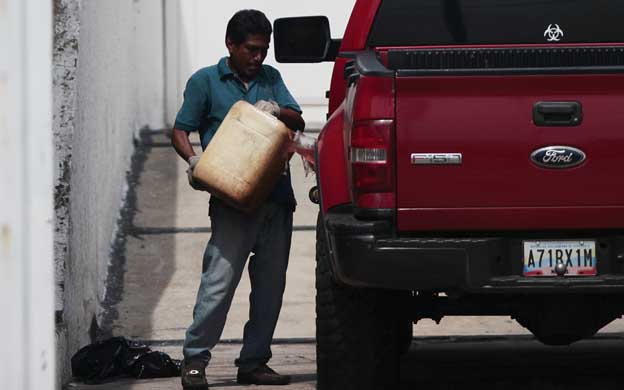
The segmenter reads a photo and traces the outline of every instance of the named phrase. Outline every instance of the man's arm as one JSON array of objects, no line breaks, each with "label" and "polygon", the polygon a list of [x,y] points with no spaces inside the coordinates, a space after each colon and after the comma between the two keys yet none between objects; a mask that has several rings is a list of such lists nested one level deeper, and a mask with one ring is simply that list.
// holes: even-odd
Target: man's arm
[{"label": "man's arm", "polygon": [[298,130],[303,131],[305,127],[305,122],[300,113],[296,111],[289,108],[280,107],[278,119],[284,123],[288,128],[294,131]]},{"label": "man's arm", "polygon": [[178,155],[186,161],[189,162],[189,158],[196,155],[189,138],[189,133],[180,129],[174,128],[172,134],[171,142]]},{"label": "man's arm", "polygon": [[193,172],[200,158],[196,155],[189,138],[189,133],[181,129],[174,128],[172,134],[172,145],[180,157],[184,159],[189,165],[186,171],[189,183],[194,190],[207,190],[199,183],[193,178]]}]

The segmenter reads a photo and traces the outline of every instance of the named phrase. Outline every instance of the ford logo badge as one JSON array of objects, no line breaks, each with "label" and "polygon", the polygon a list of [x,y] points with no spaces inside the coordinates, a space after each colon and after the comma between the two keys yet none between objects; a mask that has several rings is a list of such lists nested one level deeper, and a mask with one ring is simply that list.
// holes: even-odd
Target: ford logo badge
[{"label": "ford logo badge", "polygon": [[541,148],[535,151],[531,155],[531,160],[537,165],[541,167],[558,169],[563,168],[569,168],[577,166],[584,162],[586,158],[586,156],[584,152],[576,148],[567,146],[549,146],[547,147]]}]

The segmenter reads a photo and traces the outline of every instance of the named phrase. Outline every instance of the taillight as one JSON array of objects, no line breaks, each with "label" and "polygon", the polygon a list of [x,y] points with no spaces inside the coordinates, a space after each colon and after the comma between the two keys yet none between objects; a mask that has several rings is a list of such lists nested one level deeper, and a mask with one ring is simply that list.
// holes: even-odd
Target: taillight
[{"label": "taillight", "polygon": [[393,143],[394,135],[394,122],[390,120],[371,120],[354,123],[351,133],[350,159],[352,167],[352,187],[354,206],[360,208],[389,209],[395,208],[396,204],[394,168],[394,147]]},{"label": "taillight", "polygon": [[346,102],[347,107],[345,113],[348,131],[346,135],[350,135],[349,146],[349,156],[351,167],[351,176],[352,198],[356,214],[367,215],[369,210],[377,214],[373,209],[396,209],[396,203],[394,126],[395,104],[395,82],[394,77],[382,77],[361,75],[351,89]]}]

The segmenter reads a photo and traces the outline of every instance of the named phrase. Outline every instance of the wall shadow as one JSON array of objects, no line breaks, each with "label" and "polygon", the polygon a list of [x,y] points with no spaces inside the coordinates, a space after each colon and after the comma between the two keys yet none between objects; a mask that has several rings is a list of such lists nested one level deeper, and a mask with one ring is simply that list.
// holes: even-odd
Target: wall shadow
[{"label": "wall shadow", "polygon": [[[155,137],[163,138],[163,132],[154,132],[146,129],[141,131],[139,137],[135,141],[135,150],[127,176],[128,190],[118,226],[118,230],[112,250],[107,282],[106,296],[102,304],[104,312],[101,318],[99,339],[119,335],[130,337],[137,336],[132,334],[120,334],[115,328],[121,326],[115,322],[121,321],[124,329],[140,327],[142,334],[148,334],[152,331],[151,314],[162,297],[163,288],[152,288],[156,285],[163,287],[167,285],[174,271],[172,259],[175,254],[175,241],[170,236],[155,237],[143,234],[145,226],[138,226],[136,222],[137,215],[145,211],[140,209],[143,203],[141,197],[150,192],[157,198],[164,198],[172,202],[171,207],[175,206],[177,195],[175,185],[161,185],[152,182],[154,176],[149,171],[158,168],[158,176],[165,177],[174,184],[178,175],[175,154],[171,148],[167,156],[162,153],[163,144],[154,140]],[[127,323],[129,317],[133,319],[133,313],[124,313],[120,315],[120,306],[125,310],[131,309],[140,304],[140,313],[144,320],[141,324]],[[158,240],[158,258],[154,259],[147,249],[144,256],[136,256],[137,247],[145,249],[154,245],[154,239]],[[146,273],[142,281],[138,276],[142,270],[158,268],[158,280],[153,280],[152,275]],[[169,227],[174,226],[174,218],[157,218],[159,225]],[[165,217],[174,213],[164,213]]]},{"label": "wall shadow", "polygon": [[[103,301],[98,334],[98,339],[119,335],[136,339],[144,339],[164,324],[154,323],[162,318],[154,315],[158,308],[161,313],[163,297],[176,271],[175,257],[177,251],[176,244],[176,205],[179,199],[177,183],[180,175],[185,173],[179,167],[179,158],[170,144],[170,129],[158,130],[143,129],[135,139],[135,149],[127,177],[128,189],[126,201],[123,206],[113,247],[107,282],[106,296]],[[179,67],[190,62],[189,48],[183,33],[178,27],[183,25],[181,5],[177,0],[161,0],[163,32],[162,42],[164,87],[164,122],[171,125],[175,118],[169,118],[178,107],[168,107],[176,102],[176,93],[182,93],[184,85],[178,86]],[[180,302],[187,305],[194,302]]]}]

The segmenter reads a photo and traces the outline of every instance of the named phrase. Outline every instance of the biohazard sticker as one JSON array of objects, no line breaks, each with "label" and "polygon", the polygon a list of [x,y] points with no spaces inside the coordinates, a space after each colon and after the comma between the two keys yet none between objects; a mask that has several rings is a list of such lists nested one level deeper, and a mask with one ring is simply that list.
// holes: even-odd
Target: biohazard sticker
[{"label": "biohazard sticker", "polygon": [[544,35],[547,39],[547,41],[552,42],[559,42],[564,35],[563,31],[558,24],[553,24],[555,25],[549,24],[548,28],[545,30]]}]

